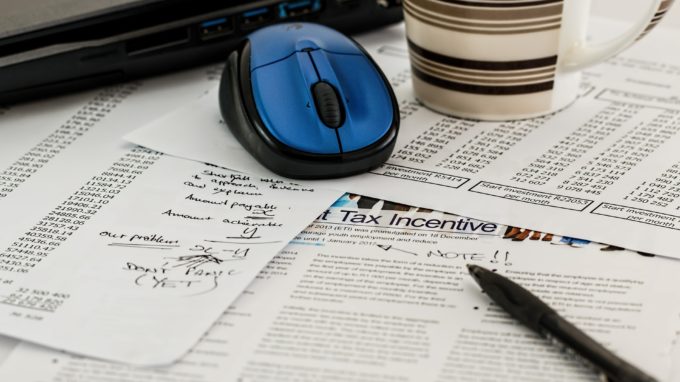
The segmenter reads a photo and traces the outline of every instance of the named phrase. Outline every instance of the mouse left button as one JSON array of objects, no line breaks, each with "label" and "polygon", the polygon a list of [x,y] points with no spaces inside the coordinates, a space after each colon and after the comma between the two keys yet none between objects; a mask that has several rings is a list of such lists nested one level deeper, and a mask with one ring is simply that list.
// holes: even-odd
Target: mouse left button
[{"label": "mouse left button", "polygon": [[268,133],[283,145],[302,152],[317,154],[340,154],[340,146],[336,132],[322,123],[317,115],[315,100],[310,91],[311,86],[318,81],[312,62],[306,53],[298,53],[281,61],[255,69],[251,74],[251,83],[255,104],[260,118]]}]

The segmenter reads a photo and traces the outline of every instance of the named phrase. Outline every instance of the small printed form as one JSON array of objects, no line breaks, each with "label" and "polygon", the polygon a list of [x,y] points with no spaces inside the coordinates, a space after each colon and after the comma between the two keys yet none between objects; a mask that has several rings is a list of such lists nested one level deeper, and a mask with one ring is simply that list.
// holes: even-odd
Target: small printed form
[{"label": "small printed form", "polygon": [[[399,101],[401,120],[398,142],[392,155],[383,165],[363,175],[319,183],[347,191],[524,227],[567,235],[673,257],[680,257],[674,245],[680,238],[680,102],[680,65],[674,64],[678,57],[675,31],[657,29],[628,51],[584,73],[580,98],[566,109],[546,117],[510,122],[481,122],[445,116],[426,109],[415,99],[412,92],[408,54],[403,28],[393,27],[360,39],[390,79]],[[233,168],[267,174],[267,170],[245,153],[221,120],[217,100],[217,92],[213,91],[191,105],[128,135],[128,139],[138,144],[173,155],[223,165],[230,163]]]}]

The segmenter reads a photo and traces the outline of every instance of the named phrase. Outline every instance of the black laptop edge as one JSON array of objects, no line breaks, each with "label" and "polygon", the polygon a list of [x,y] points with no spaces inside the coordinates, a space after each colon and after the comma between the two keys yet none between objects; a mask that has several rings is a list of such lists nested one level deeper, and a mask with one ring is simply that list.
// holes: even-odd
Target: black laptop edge
[{"label": "black laptop edge", "polygon": [[14,35],[0,39],[0,104],[9,104],[156,74],[212,62],[223,61],[243,37],[258,28],[278,22],[309,21],[324,24],[348,34],[354,34],[402,21],[401,0],[295,0],[289,1],[165,0],[137,5],[103,14]]}]

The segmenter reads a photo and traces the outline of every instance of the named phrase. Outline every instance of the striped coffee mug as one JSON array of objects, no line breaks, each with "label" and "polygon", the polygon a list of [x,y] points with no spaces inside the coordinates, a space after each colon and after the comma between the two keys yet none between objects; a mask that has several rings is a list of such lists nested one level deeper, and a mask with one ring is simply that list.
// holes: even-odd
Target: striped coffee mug
[{"label": "striped coffee mug", "polygon": [[[592,44],[585,41],[590,0],[404,0],[404,10],[415,95],[423,104],[434,110],[461,117],[485,120],[506,120],[527,118],[547,114],[564,108],[577,99],[581,69],[600,62],[620,52],[646,34],[663,16],[674,0],[654,0],[639,21],[622,35],[608,42]],[[632,0],[627,6],[647,6]]]}]

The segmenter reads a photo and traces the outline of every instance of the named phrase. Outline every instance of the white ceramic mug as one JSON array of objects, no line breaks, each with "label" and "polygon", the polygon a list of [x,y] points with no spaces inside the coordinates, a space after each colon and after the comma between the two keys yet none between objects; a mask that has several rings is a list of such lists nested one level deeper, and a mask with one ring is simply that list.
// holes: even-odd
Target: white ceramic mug
[{"label": "white ceramic mug", "polygon": [[[675,0],[653,0],[647,9],[641,9],[640,20],[619,37],[607,42],[591,44],[585,41],[591,0],[404,0],[404,9],[414,89],[417,98],[428,107],[443,113],[468,118],[486,120],[505,120],[526,118],[543,115],[562,109],[574,101],[578,94],[581,69],[603,61],[628,47],[652,29]],[[636,0],[626,2],[627,6],[647,7]]]}]

